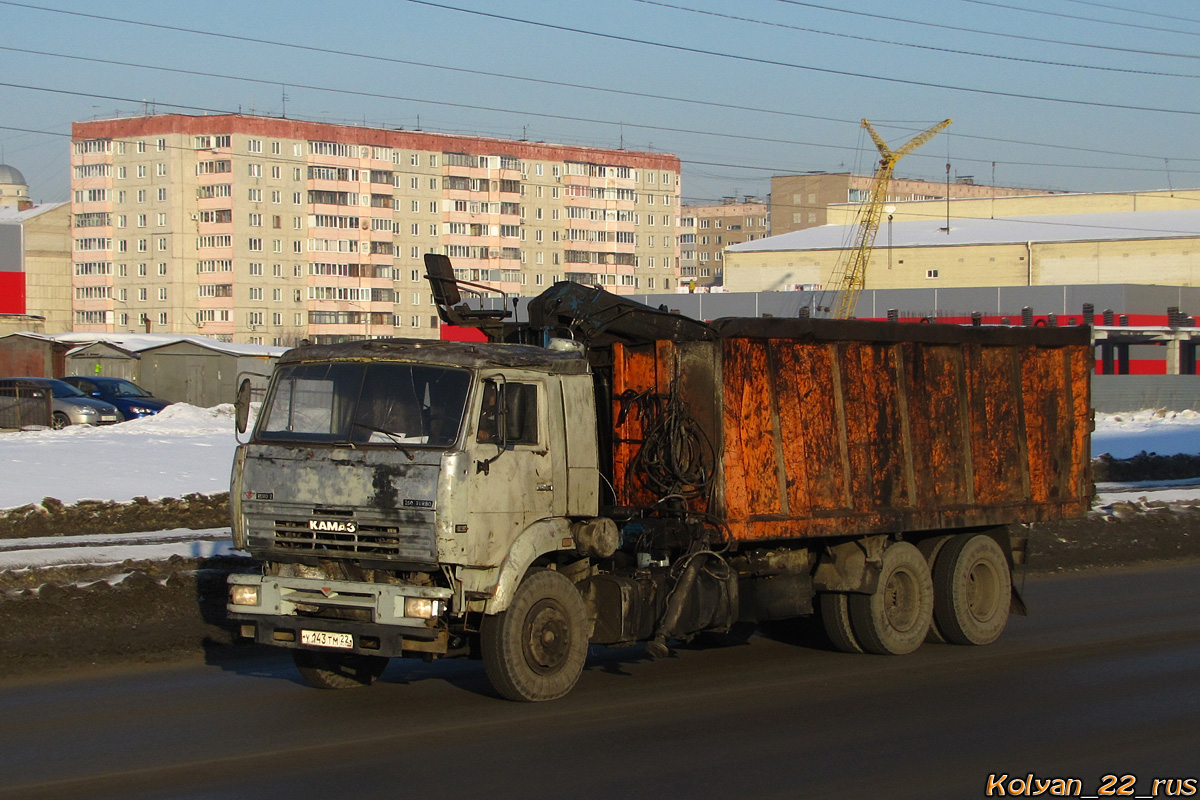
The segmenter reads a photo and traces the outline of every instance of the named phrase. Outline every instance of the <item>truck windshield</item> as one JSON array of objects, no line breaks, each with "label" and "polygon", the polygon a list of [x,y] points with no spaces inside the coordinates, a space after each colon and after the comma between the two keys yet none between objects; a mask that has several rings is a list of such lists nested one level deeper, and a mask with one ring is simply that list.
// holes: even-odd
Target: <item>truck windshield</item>
[{"label": "truck windshield", "polygon": [[311,363],[283,367],[278,370],[256,434],[260,440],[323,443],[346,443],[391,446],[421,445],[446,448],[457,440],[469,386],[469,372],[461,369],[397,363]]}]

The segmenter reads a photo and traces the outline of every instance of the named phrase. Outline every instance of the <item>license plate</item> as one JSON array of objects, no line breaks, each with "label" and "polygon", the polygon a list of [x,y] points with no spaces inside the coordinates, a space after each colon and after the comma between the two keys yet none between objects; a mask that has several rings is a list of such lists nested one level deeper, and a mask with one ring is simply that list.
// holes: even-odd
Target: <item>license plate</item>
[{"label": "license plate", "polygon": [[301,630],[301,644],[332,648],[347,649],[353,649],[353,638],[351,634],[320,631]]},{"label": "license plate", "polygon": [[112,415],[101,415],[100,420],[103,422],[116,422],[116,417]]}]

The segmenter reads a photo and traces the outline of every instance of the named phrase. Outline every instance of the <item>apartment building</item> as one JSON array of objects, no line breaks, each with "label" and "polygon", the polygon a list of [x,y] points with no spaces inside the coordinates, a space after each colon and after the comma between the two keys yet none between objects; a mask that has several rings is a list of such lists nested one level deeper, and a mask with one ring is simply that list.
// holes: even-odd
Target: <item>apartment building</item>
[{"label": "apartment building", "polygon": [[680,243],[679,277],[683,284],[694,288],[722,283],[724,250],[728,246],[764,238],[769,234],[770,222],[767,203],[751,196],[741,198],[725,197],[720,204],[682,206],[678,226],[678,235]]},{"label": "apartment building", "polygon": [[599,285],[618,293],[673,290],[678,279],[678,243],[674,232],[680,194],[680,159],[671,155],[297,121],[240,115],[192,116],[172,114],[74,123],[72,148],[74,325],[76,331],[198,333],[233,342],[291,345],[305,338],[315,343],[394,336],[437,338],[438,320],[424,275],[423,254],[435,252],[450,255],[458,277],[513,295],[534,294],[559,279]]}]

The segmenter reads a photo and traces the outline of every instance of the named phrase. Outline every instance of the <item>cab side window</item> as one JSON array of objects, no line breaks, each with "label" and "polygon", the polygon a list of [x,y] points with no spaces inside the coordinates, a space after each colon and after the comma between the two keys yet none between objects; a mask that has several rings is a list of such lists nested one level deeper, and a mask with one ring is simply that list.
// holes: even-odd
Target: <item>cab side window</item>
[{"label": "cab side window", "polygon": [[[479,423],[477,429],[476,442],[500,444],[499,427],[501,417],[504,425],[504,445],[537,445],[538,439],[537,384],[509,383],[498,384],[490,381],[484,385]],[[503,413],[499,415],[498,410],[502,405]]]},{"label": "cab side window", "polygon": [[508,444],[537,445],[538,438],[537,386],[533,384],[508,384],[504,387],[505,409],[505,439]]}]

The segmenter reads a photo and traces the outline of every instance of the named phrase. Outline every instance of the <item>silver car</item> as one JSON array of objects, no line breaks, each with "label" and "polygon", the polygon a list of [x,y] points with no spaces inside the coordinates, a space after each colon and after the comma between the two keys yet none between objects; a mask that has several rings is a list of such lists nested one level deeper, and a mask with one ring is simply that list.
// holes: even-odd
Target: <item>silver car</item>
[{"label": "silver car", "polygon": [[102,425],[113,424],[123,421],[123,417],[116,407],[109,403],[91,398],[69,384],[60,380],[35,377],[17,377],[0,379],[0,386],[37,386],[50,390],[52,397],[52,415],[51,424],[54,429],[62,429],[72,424],[93,425]]}]

